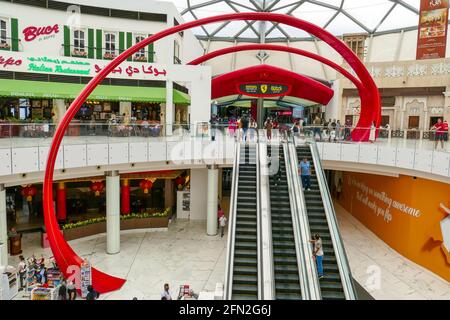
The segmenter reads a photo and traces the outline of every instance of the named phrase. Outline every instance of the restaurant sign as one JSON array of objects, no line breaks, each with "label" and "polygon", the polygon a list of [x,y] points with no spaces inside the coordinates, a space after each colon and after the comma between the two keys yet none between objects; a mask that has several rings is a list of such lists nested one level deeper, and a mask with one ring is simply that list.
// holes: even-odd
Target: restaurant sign
[{"label": "restaurant sign", "polygon": [[419,27],[416,58],[416,60],[445,58],[446,54],[446,50],[448,26],[448,20],[449,0],[421,0]]},{"label": "restaurant sign", "polygon": [[290,85],[283,84],[267,83],[240,83],[238,89],[239,93],[245,95],[262,97],[269,96],[281,96],[288,95],[291,89]]},{"label": "restaurant sign", "polygon": [[[79,59],[67,57],[54,57],[34,55],[30,56],[11,52],[5,55],[0,54],[0,70],[5,69],[10,71],[25,72],[31,72],[55,74],[92,77],[99,73],[110,61],[87,59]],[[161,80],[165,80],[168,74],[165,68],[161,65],[147,63],[125,62],[114,69],[108,77],[109,78],[156,79]]]}]

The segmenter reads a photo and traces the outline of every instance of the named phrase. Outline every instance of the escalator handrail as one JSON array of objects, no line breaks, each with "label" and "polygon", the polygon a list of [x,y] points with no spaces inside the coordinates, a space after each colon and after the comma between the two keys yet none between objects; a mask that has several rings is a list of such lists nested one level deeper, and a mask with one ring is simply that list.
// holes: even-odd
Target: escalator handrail
[{"label": "escalator handrail", "polygon": [[309,286],[308,275],[303,245],[301,237],[301,228],[298,222],[298,218],[299,202],[298,195],[295,189],[295,178],[293,177],[292,166],[292,162],[290,158],[289,147],[288,143],[282,143],[282,149],[283,155],[285,159],[288,188],[290,203],[292,225],[294,236],[296,256],[300,283],[302,300],[309,300],[311,299]]},{"label": "escalator handrail", "polygon": [[240,144],[241,143],[238,141],[235,142],[235,152],[233,164],[233,173],[231,194],[230,201],[229,221],[230,220],[228,231],[227,252],[225,276],[225,286],[224,290],[225,294],[224,299],[227,300],[231,300],[232,296],[233,282],[233,273],[235,246],[236,213],[237,207],[238,184],[239,176],[240,145]]},{"label": "escalator handrail", "polygon": [[262,241],[263,241],[261,233],[261,224],[262,226],[261,217],[261,196],[260,175],[261,171],[259,157],[259,149],[260,145],[258,140],[256,143],[256,148],[255,152],[256,152],[255,158],[257,171],[256,177],[257,199],[256,204],[257,202],[257,267],[258,273],[257,277],[258,281],[258,300],[263,300],[264,292],[263,294],[264,289],[263,284],[263,263],[261,263],[263,254],[262,253]]},{"label": "escalator handrail", "polygon": [[271,300],[275,299],[274,267],[273,255],[272,232],[271,212],[270,195],[270,186],[267,161],[267,144],[261,141],[259,147],[260,179],[260,196],[261,224],[262,235],[261,233],[262,259],[258,260],[262,263],[262,270],[263,300]]},{"label": "escalator handrail", "polygon": [[295,217],[295,223],[300,233],[296,236],[301,247],[301,251],[303,262],[302,270],[306,270],[304,277],[306,277],[309,299],[312,300],[321,300],[321,291],[317,276],[316,264],[312,258],[313,254],[312,246],[309,241],[311,237],[307,212],[306,203],[298,174],[298,160],[296,152],[295,142],[293,143],[288,143],[288,156],[290,168],[290,172],[293,184],[292,184],[294,195],[295,207],[296,209],[294,213]]},{"label": "escalator handrail", "polygon": [[343,243],[335,213],[334,207],[331,199],[331,195],[324,173],[317,145],[314,140],[312,143],[308,143],[311,151],[320,190],[330,233],[340,274],[345,296],[347,300],[356,300],[357,298],[350,267]]}]

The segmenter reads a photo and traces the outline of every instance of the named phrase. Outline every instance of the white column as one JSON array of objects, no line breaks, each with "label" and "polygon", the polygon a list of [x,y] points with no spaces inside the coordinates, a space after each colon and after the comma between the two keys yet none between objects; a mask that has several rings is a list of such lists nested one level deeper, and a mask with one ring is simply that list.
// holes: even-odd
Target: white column
[{"label": "white column", "polygon": [[218,222],[217,220],[218,198],[218,181],[219,171],[217,166],[208,166],[208,182],[207,189],[208,187],[207,196],[207,235],[212,236],[217,235],[217,226]]},{"label": "white column", "polygon": [[60,122],[66,111],[65,99],[54,99],[53,102],[53,110],[54,114],[53,119],[53,123],[57,124],[58,123]]},{"label": "white column", "polygon": [[165,119],[166,135],[171,136],[173,132],[173,130],[172,126],[174,122],[174,116],[175,112],[174,110],[175,108],[173,102],[173,83],[171,80],[167,80],[166,83],[166,88]]},{"label": "white column", "polygon": [[107,172],[106,179],[106,202],[107,242],[107,246],[106,250],[108,254],[116,254],[120,252],[120,177],[117,171]]},{"label": "white column", "polygon": [[0,266],[8,266],[8,251],[7,247],[8,243],[7,228],[7,224],[6,201],[6,191],[3,184],[0,184],[0,245],[1,243],[0,250]]}]

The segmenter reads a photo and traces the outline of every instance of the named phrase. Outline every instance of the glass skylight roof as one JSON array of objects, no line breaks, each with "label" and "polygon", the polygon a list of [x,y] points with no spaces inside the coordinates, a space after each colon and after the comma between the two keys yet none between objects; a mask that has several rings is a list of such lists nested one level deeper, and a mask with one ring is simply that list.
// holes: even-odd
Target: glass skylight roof
[{"label": "glass skylight roof", "polygon": [[[386,32],[394,32],[400,29],[406,29],[416,27],[418,23],[420,0],[166,0],[174,3],[182,15],[185,21],[189,21],[215,15],[237,12],[268,12],[288,14],[298,18],[303,19],[318,25],[338,36],[349,33],[363,33],[374,34]],[[283,25],[279,25],[269,22],[262,26],[260,22],[251,22],[238,21],[213,24],[193,29],[195,34],[202,39],[233,41],[243,41],[260,42],[264,37],[266,42],[270,42],[310,38],[310,35],[300,30]]]}]

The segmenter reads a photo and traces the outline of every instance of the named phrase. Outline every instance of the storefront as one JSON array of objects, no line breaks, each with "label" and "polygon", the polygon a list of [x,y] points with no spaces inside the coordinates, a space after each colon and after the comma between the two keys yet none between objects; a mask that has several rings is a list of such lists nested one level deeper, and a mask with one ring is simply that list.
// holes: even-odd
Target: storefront
[{"label": "storefront", "polygon": [[[182,170],[161,171],[121,174],[121,215],[138,214],[150,214],[163,212],[167,209],[176,210],[176,191],[189,184],[189,173]],[[93,219],[104,218],[106,214],[106,181],[104,176],[80,178],[57,182],[54,189],[56,213],[61,225],[77,223]],[[14,227],[20,232],[27,232],[39,230],[44,226],[42,197],[43,193],[41,184],[12,187],[6,189],[8,223],[8,230]]]},{"label": "storefront", "polygon": [[[95,89],[89,98],[76,115],[72,125],[70,135],[87,133],[82,130],[73,129],[77,123],[84,122],[106,123],[114,118],[116,123],[122,123],[126,122],[123,115],[131,116],[127,124],[141,124],[145,119],[149,125],[163,125],[165,111],[162,106],[166,101],[166,87],[143,87],[108,85],[102,85]],[[4,122],[9,123],[45,122],[50,123],[56,123],[61,116],[57,116],[58,112],[55,101],[61,102],[65,111],[73,100],[83,88],[84,84],[0,79],[0,103]],[[189,120],[188,107],[190,103],[189,94],[173,89],[173,102],[175,106],[175,113],[176,123],[187,124]],[[6,133],[1,136],[9,135],[16,136],[21,135],[17,132],[5,127]],[[124,107],[130,106],[130,112],[123,112]]]}]

